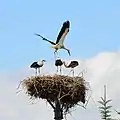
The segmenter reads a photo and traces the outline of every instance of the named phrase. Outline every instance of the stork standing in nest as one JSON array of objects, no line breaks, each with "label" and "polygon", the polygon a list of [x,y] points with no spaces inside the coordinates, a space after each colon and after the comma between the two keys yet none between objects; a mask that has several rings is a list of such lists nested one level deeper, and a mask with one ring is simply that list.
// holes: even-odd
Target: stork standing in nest
[{"label": "stork standing in nest", "polygon": [[33,62],[30,66],[30,68],[34,68],[36,71],[35,70],[35,75],[37,75],[37,70],[40,76],[40,68],[43,67],[44,63],[46,60],[42,60],[38,62]]},{"label": "stork standing in nest", "polygon": [[68,63],[67,65],[65,61],[63,61],[64,66],[67,68],[71,68],[71,71],[69,72],[73,72],[73,77],[74,75],[74,68],[78,66],[79,64],[79,62],[77,61],[70,61],[69,65]]},{"label": "stork standing in nest", "polygon": [[63,24],[63,25],[57,37],[57,38],[56,42],[52,42],[52,41],[45,38],[39,34],[35,34],[37,33],[34,34],[42,38],[42,40],[44,40],[52,44],[53,46],[51,47],[55,49],[54,54],[58,52],[57,51],[60,49],[64,49],[67,50],[69,55],[70,55],[70,50],[65,47],[63,43],[64,43],[65,38],[69,31],[70,26],[70,22],[69,21],[65,21]]},{"label": "stork standing in nest", "polygon": [[60,76],[61,74],[61,67],[63,64],[62,60],[59,58],[55,60],[55,65],[57,68],[57,74],[58,72],[58,68],[59,66]]}]

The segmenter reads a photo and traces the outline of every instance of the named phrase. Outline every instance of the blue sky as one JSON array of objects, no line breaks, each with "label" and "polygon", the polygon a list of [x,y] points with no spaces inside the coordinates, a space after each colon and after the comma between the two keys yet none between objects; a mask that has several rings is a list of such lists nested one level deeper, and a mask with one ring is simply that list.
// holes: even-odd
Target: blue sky
[{"label": "blue sky", "polygon": [[1,14],[0,21],[0,57],[1,55],[0,64],[0,71],[5,71],[16,70],[24,67],[29,66],[32,61],[41,59],[45,59],[48,61],[54,60],[53,51],[49,44],[43,41],[38,37],[34,35],[35,32],[41,34],[46,37],[50,39],[55,40],[64,20],[70,20],[71,24],[69,33],[65,41],[66,46],[71,49],[71,55],[73,56],[69,57],[66,51],[62,50],[59,53],[60,56],[64,58],[80,58],[84,59],[103,51],[115,51],[120,49],[120,1],[118,0],[77,0],[72,1],[64,0],[57,1],[55,0],[50,1],[44,0],[43,1],[37,0],[32,1],[24,0],[19,1],[11,0],[13,1],[7,0],[3,0],[5,1],[0,1],[0,16]]}]

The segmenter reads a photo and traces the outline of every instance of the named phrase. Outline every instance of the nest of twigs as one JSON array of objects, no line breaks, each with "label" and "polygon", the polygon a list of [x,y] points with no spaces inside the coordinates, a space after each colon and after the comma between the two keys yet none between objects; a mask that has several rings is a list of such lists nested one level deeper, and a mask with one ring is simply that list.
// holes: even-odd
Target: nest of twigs
[{"label": "nest of twigs", "polygon": [[56,99],[59,95],[59,98],[61,102],[63,108],[67,113],[69,110],[69,108],[73,107],[79,103],[80,102],[85,103],[85,97],[86,91],[85,80],[81,77],[73,77],[61,75],[56,75],[52,76],[48,75],[44,76],[44,75],[42,76],[36,76],[28,78],[24,80],[23,79],[22,85],[25,90],[26,90],[26,94],[28,95],[32,98],[39,98],[49,100],[53,103],[54,103]]}]

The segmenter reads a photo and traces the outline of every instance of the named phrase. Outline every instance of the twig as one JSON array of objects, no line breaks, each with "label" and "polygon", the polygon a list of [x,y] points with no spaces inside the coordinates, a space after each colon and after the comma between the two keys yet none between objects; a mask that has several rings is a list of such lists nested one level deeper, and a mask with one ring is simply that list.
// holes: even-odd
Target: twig
[{"label": "twig", "polygon": [[24,80],[20,81],[20,82],[17,88],[15,89],[19,89],[19,88],[21,84]]},{"label": "twig", "polygon": [[120,116],[120,112],[116,110],[115,110],[117,114],[119,114]]},{"label": "twig", "polygon": [[47,102],[51,105],[54,110],[55,108],[55,107],[49,99],[47,99]]},{"label": "twig", "polygon": [[[60,98],[58,99],[60,100],[66,96],[71,95],[68,93],[64,95]],[[69,90],[69,92],[70,92],[70,91]]]},{"label": "twig", "polygon": [[86,108],[86,106],[78,104],[76,105],[83,107],[85,110]]},{"label": "twig", "polygon": [[23,90],[20,90],[18,91],[15,92],[18,93],[22,91]]},{"label": "twig", "polygon": [[57,97],[57,99],[59,99],[61,94],[61,88]]},{"label": "twig", "polygon": [[85,72],[87,72],[84,68],[78,75],[78,77],[81,73],[83,75],[81,77],[83,78],[85,76],[83,76]]},{"label": "twig", "polygon": [[66,96],[71,95],[69,93],[74,90],[71,89],[68,93],[60,97],[62,98],[58,99],[60,100]]},{"label": "twig", "polygon": [[39,93],[35,85],[35,81],[33,81],[33,84],[35,89],[38,95],[38,93]]}]

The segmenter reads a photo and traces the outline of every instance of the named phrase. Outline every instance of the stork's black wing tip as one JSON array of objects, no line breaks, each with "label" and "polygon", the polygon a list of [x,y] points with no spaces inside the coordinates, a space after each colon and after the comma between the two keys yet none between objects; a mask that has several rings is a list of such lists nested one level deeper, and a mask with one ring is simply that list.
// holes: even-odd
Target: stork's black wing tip
[{"label": "stork's black wing tip", "polygon": [[69,19],[68,21],[67,19],[66,23],[70,23]]},{"label": "stork's black wing tip", "polygon": [[35,33],[34,34],[34,35],[41,36],[39,34]]},{"label": "stork's black wing tip", "polygon": [[63,23],[63,26],[66,26],[68,29],[70,26],[70,22],[71,21],[67,20]]},{"label": "stork's black wing tip", "polygon": [[46,40],[46,38],[45,38],[39,34],[35,33],[34,32],[35,35],[40,37],[44,40]]},{"label": "stork's black wing tip", "polygon": [[71,21],[67,20],[63,23],[70,24],[70,22]]}]

